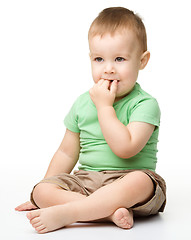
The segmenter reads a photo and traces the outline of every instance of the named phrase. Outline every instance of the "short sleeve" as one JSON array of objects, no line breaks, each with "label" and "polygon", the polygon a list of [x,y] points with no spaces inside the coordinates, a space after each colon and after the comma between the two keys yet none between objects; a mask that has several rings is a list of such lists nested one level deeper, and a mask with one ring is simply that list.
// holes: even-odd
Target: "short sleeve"
[{"label": "short sleeve", "polygon": [[136,121],[140,122],[144,122],[157,126],[161,125],[160,124],[160,115],[161,115],[159,106],[157,101],[153,98],[147,98],[149,99],[144,99],[137,103],[132,110],[129,122],[134,122]]},{"label": "short sleeve", "polygon": [[77,108],[78,104],[78,98],[74,103],[69,112],[66,116],[64,120],[64,125],[65,123],[66,128],[73,132],[78,132],[76,133],[80,132],[78,125],[78,116],[77,112],[78,106]]}]

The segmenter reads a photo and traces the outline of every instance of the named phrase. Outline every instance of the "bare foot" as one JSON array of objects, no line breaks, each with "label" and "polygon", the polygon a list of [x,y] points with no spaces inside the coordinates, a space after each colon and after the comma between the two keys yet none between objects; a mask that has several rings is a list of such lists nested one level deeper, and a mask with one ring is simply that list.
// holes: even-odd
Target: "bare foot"
[{"label": "bare foot", "polygon": [[[38,233],[45,233],[59,229],[63,227],[71,224],[77,221],[76,214],[77,211],[73,208],[70,207],[68,203],[64,205],[58,205],[50,207],[32,211],[27,213],[27,217],[30,221],[31,224],[35,229]],[[109,220],[113,222],[119,227],[127,229],[130,229],[133,225],[133,214],[131,210],[128,210],[124,208],[119,208],[108,219]]]},{"label": "bare foot", "polygon": [[132,210],[128,210],[125,208],[121,208],[117,209],[110,217],[110,220],[115,223],[118,227],[126,229],[128,229],[132,228],[133,224],[133,214]]},{"label": "bare foot", "polygon": [[30,221],[31,224],[35,229],[38,233],[44,233],[56,230],[75,222],[75,210],[68,207],[66,203],[65,205],[59,205],[41,209],[32,211],[27,213],[27,217]]},{"label": "bare foot", "polygon": [[38,208],[29,201],[26,202],[20,205],[15,208],[16,211],[27,211],[36,209]]}]

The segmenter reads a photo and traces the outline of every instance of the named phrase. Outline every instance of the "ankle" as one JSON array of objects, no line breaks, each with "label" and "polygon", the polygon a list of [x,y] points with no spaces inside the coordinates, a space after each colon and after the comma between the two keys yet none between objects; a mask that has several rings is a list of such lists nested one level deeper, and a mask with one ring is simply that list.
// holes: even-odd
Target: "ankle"
[{"label": "ankle", "polygon": [[70,202],[68,203],[67,203],[63,205],[62,205],[64,209],[64,211],[67,211],[68,212],[68,216],[70,216],[70,220],[71,224],[76,222],[79,221],[80,217],[79,209],[77,207],[75,203],[76,202]]}]

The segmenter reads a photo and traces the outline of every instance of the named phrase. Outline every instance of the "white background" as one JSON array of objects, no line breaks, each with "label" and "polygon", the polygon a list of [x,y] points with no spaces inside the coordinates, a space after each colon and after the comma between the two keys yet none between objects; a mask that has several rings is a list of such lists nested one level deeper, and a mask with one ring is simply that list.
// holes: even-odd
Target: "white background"
[{"label": "white background", "polygon": [[[148,40],[148,49],[151,53],[151,59],[146,69],[140,72],[138,81],[144,90],[156,97],[160,105],[162,114],[158,150],[159,148],[157,172],[166,179],[168,190],[168,201],[166,212],[162,216],[162,222],[169,231],[165,232],[164,239],[178,239],[184,235],[183,239],[189,239],[187,216],[186,212],[190,211],[191,184],[190,177],[190,137],[191,133],[190,116],[190,70],[191,42],[190,26],[191,18],[189,1],[163,0],[158,1],[146,0],[108,0],[84,1],[72,0],[68,1],[46,0],[0,0],[0,7],[0,157],[0,201],[3,212],[0,219],[4,225],[3,239],[11,239],[11,236],[28,239],[36,239],[38,235],[29,226],[23,214],[15,213],[14,207],[28,199],[32,186],[42,178],[53,155],[63,138],[65,129],[63,120],[77,96],[90,89],[93,84],[90,67],[87,35],[90,24],[102,9],[113,6],[122,6],[134,11],[142,17],[147,30]],[[135,227],[131,233],[135,234],[133,239],[138,239]],[[157,225],[159,233],[161,226]],[[170,234],[174,234],[172,238]]]}]

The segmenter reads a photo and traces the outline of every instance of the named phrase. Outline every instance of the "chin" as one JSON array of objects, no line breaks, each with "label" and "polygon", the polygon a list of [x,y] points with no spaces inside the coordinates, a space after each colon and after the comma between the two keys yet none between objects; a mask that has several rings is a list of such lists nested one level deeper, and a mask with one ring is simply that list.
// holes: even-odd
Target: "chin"
[{"label": "chin", "polygon": [[116,98],[122,99],[124,97],[128,95],[131,91],[128,91],[124,93],[119,94],[121,93],[117,94],[116,93]]}]

